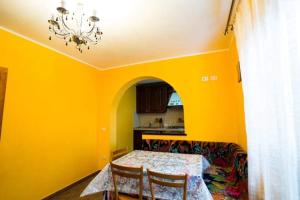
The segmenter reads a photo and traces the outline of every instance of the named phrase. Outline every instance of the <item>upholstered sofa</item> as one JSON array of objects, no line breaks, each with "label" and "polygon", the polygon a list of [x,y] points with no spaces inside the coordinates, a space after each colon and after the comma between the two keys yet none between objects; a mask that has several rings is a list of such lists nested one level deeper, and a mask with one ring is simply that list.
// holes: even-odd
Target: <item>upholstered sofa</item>
[{"label": "upholstered sofa", "polygon": [[204,172],[204,180],[208,188],[213,195],[215,199],[248,199],[247,186],[248,179],[247,158],[247,153],[240,148],[237,144],[231,143],[213,142],[168,140],[143,140],[142,145],[142,150],[165,152],[181,153],[200,154],[206,157],[212,166]]}]

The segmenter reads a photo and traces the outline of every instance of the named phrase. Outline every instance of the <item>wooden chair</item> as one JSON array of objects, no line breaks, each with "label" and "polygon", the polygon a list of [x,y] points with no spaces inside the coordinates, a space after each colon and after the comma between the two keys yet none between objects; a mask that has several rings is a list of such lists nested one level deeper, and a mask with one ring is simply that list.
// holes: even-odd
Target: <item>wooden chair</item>
[{"label": "wooden chair", "polygon": [[128,152],[128,147],[124,147],[126,148],[123,148],[112,151],[112,156],[111,154],[112,161],[113,161],[127,154]]},{"label": "wooden chair", "polygon": [[172,175],[159,173],[151,171],[148,169],[147,168],[147,173],[149,182],[152,199],[153,200],[155,200],[155,196],[153,186],[153,184],[156,184],[162,186],[178,188],[182,188],[183,190],[183,200],[186,200],[187,198],[187,174],[183,175]]},{"label": "wooden chair", "polygon": [[[114,187],[115,196],[116,200],[142,200],[143,198],[143,167],[128,167],[115,164],[114,164],[111,162],[110,161],[112,175]],[[117,177],[115,176],[123,177],[131,179],[135,179],[138,180],[139,192],[138,198],[136,198],[132,195],[128,194],[129,195],[123,194],[119,194],[118,192],[117,181]]]}]

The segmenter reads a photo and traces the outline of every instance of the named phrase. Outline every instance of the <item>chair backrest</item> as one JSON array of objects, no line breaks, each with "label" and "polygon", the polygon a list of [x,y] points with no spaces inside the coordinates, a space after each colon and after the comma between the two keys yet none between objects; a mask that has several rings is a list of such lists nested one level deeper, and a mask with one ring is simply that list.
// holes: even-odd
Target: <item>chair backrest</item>
[{"label": "chair backrest", "polygon": [[117,159],[127,154],[128,152],[128,147],[124,147],[126,148],[117,149],[113,151],[112,152],[112,156],[111,154],[112,161]]},{"label": "chair backrest", "polygon": [[148,169],[147,168],[147,173],[149,182],[152,199],[153,200],[155,200],[155,196],[153,186],[153,184],[156,184],[162,186],[178,188],[182,188],[183,190],[183,200],[186,200],[187,198],[187,174],[183,175],[172,175],[155,172],[151,171]]},{"label": "chair backrest", "polygon": [[139,200],[142,200],[143,196],[143,166],[139,167],[130,167],[118,165],[111,162],[110,161],[112,175],[115,192],[116,200],[118,200],[119,197],[117,183],[117,177],[115,176],[123,177],[131,179],[136,179],[138,180],[139,192]]}]

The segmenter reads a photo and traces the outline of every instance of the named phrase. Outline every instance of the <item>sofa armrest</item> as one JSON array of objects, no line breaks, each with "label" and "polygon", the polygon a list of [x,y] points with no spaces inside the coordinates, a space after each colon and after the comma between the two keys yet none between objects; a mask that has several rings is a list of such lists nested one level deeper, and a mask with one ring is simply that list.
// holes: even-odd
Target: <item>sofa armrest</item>
[{"label": "sofa armrest", "polygon": [[247,153],[242,149],[238,145],[234,144],[234,147],[230,149],[234,151],[232,151],[230,152],[232,156],[232,167],[235,172],[235,175],[237,179],[247,179],[248,177],[248,168],[247,157]]}]

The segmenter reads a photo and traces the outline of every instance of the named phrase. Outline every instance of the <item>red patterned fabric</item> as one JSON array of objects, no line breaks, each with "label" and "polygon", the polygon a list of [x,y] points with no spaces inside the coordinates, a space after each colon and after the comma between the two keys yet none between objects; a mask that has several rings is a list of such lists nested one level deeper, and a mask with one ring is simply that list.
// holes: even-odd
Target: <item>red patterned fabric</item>
[{"label": "red patterned fabric", "polygon": [[[218,175],[208,174],[206,177],[211,181],[219,181],[218,184],[224,184],[224,190],[221,186],[219,191],[220,191],[229,196],[234,198],[238,198],[242,196],[247,196],[248,169],[247,166],[247,153],[243,150],[237,144],[231,143],[213,142],[174,140],[143,140],[142,149],[143,150],[166,152],[181,153],[200,154],[206,157],[209,162],[213,165],[223,168],[225,170],[218,170]],[[208,188],[217,191],[213,186],[208,186]],[[207,183],[210,184],[211,182]]]}]

